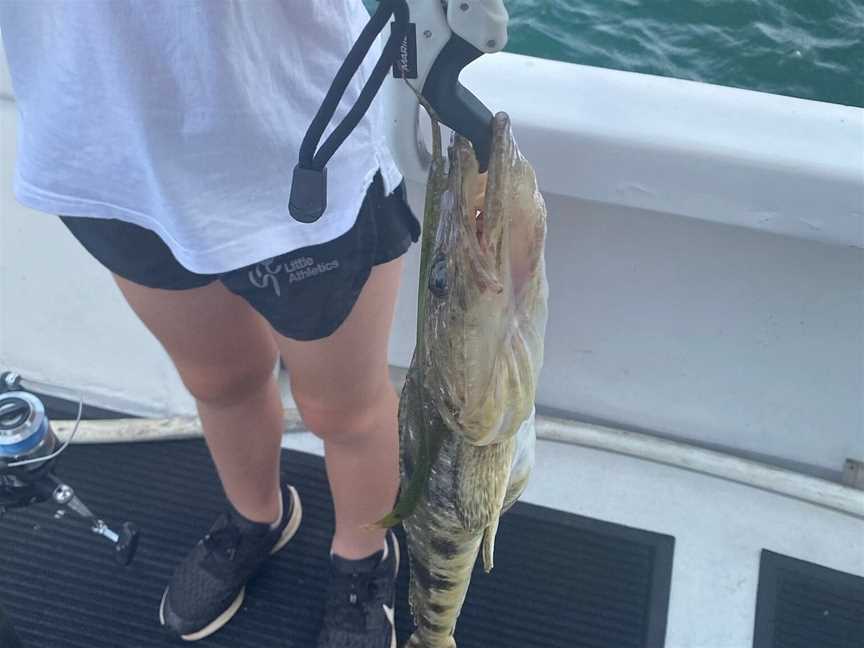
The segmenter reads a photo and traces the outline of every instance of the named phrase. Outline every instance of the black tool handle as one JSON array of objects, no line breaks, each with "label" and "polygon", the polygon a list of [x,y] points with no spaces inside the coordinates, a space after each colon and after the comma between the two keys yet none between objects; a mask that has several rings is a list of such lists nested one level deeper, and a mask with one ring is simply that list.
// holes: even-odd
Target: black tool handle
[{"label": "black tool handle", "polygon": [[[289,203],[289,213],[297,220],[304,223],[312,223],[321,218],[327,208],[327,187],[326,164],[365,115],[386,78],[392,64],[396,60],[401,46],[408,31],[409,11],[405,0],[381,0],[380,5],[354,44],[337,73],[318,111],[312,121],[301,144],[298,163],[295,167]],[[395,24],[380,58],[374,67],[357,100],[319,149],[318,146],[328,124],[333,117],[348,86],[377,37],[386,26],[391,16],[395,16]]]},{"label": "black tool handle", "polygon": [[422,92],[443,123],[472,142],[481,172],[487,171],[491,152],[492,128],[493,114],[479,99],[460,83],[459,76],[464,68],[484,53],[454,33],[431,68]]}]

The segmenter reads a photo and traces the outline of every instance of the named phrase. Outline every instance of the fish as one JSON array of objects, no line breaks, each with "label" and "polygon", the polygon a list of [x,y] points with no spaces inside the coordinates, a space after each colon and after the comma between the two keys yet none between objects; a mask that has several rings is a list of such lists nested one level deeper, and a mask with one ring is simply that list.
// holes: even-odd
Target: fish
[{"label": "fish", "polygon": [[546,206],[533,168],[520,152],[508,113],[500,112],[493,117],[491,154],[487,172],[481,173],[471,142],[455,133],[444,158],[440,125],[428,106],[433,125],[433,152],[428,181],[421,247],[416,346],[399,400],[401,494],[392,513],[378,523],[384,528],[401,523],[406,532],[410,570],[409,601],[416,628],[405,648],[456,648],[455,629],[479,554],[487,574],[494,567],[494,544],[501,515],[513,506],[526,488],[534,463],[536,436],[534,428],[536,387],[542,365],[549,289],[545,270]]}]

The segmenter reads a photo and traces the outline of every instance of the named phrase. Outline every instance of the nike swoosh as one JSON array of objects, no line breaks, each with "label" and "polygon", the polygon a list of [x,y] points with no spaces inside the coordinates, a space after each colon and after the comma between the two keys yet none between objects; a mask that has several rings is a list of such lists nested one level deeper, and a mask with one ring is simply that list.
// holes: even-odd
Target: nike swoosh
[{"label": "nike swoosh", "polygon": [[383,605],[384,613],[391,625],[391,626],[395,626],[395,616],[393,607],[388,607],[387,605]]}]

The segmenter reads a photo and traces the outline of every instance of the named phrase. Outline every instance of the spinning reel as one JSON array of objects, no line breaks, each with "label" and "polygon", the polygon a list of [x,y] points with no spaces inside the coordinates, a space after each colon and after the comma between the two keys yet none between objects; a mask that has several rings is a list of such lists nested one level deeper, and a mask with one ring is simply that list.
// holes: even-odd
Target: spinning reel
[{"label": "spinning reel", "polygon": [[119,532],[115,532],[102,520],[97,518],[75,493],[72,487],[60,480],[54,473],[58,459],[76,433],[83,409],[83,401],[79,403],[78,415],[74,430],[67,441],[61,444],[54,432],[40,397],[22,388],[20,375],[10,372],[0,374],[0,518],[8,510],[49,501],[58,506],[68,508],[90,524],[92,532],[105,538],[114,545],[116,561],[127,566],[132,560],[138,545],[138,531],[134,523],[124,522]]}]

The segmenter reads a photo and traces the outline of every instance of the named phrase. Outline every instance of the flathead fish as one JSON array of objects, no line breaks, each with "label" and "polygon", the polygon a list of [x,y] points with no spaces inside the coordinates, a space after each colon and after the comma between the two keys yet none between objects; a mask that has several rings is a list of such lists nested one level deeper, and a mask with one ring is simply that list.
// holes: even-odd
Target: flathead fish
[{"label": "flathead fish", "polygon": [[548,292],[544,256],[547,211],[532,167],[520,153],[507,114],[500,113],[494,117],[492,149],[488,172],[481,174],[470,142],[456,135],[443,157],[439,127],[433,116],[433,160],[428,184],[421,257],[417,342],[399,404],[401,495],[394,512],[380,523],[386,526],[402,522],[407,534],[411,576],[409,598],[416,626],[407,648],[455,648],[454,633],[477,557],[481,553],[486,571],[492,570],[495,539],[499,518],[522,495],[534,463],[534,400],[543,354]]}]

